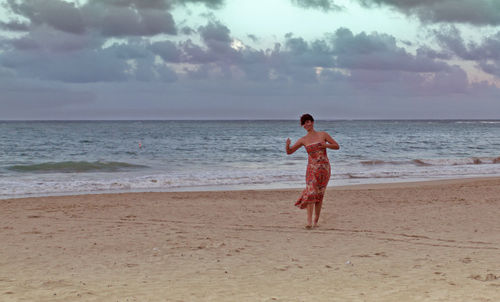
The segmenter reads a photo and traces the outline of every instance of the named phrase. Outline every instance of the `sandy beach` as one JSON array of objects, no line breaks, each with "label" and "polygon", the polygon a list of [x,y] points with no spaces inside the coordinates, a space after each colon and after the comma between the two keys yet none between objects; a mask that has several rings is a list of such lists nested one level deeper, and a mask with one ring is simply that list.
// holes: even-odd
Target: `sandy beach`
[{"label": "sandy beach", "polygon": [[423,182],[333,187],[327,190],[319,229],[305,230],[305,212],[292,206],[301,189],[274,190],[83,195],[0,200],[0,301],[500,301],[500,177]]}]

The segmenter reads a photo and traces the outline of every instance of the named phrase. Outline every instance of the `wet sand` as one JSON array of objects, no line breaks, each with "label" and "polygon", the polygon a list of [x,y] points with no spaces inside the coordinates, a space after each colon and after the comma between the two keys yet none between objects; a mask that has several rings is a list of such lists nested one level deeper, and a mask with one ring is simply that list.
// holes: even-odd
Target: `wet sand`
[{"label": "wet sand", "polygon": [[292,206],[301,190],[274,190],[83,195],[0,200],[0,301],[500,301],[500,178],[458,180],[336,187],[327,190],[319,229],[304,230],[306,212]]}]

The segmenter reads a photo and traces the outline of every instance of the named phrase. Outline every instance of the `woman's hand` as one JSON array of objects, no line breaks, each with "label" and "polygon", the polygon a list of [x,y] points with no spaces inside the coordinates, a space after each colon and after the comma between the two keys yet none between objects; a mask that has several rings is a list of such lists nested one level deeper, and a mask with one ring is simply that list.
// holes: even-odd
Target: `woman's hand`
[{"label": "woman's hand", "polygon": [[288,138],[287,137],[286,144],[286,152],[287,154],[291,154],[293,153],[303,145],[302,139],[297,140],[293,146],[290,146],[291,142],[292,141]]},{"label": "woman's hand", "polygon": [[324,132],[323,133],[325,141],[329,144],[325,144],[326,148],[332,149],[335,150],[339,150],[340,146],[339,145],[328,133]]}]

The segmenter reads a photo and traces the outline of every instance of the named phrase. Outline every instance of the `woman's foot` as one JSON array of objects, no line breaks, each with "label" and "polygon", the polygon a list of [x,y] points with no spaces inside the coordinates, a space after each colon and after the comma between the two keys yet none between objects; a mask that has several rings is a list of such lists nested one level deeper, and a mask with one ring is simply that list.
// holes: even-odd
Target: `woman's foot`
[{"label": "woman's foot", "polygon": [[314,222],[313,226],[314,228],[318,227],[318,224],[319,218],[315,218],[317,219],[314,219]]},{"label": "woman's foot", "polygon": [[305,229],[309,229],[307,230],[312,229],[312,225],[307,225],[306,224]]}]

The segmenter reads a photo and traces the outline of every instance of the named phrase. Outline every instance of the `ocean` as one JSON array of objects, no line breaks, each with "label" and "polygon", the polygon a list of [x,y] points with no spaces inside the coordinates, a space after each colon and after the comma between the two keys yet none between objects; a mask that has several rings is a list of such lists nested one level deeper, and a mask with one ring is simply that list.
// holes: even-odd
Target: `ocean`
[{"label": "ocean", "polygon": [[[308,155],[303,147],[291,156],[285,153],[285,142],[288,137],[294,142],[305,134],[298,121],[278,120],[241,120],[235,121],[0,121],[0,198],[91,193],[169,191],[298,188],[303,188]],[[411,181],[500,175],[500,120],[347,120],[329,121],[319,120],[314,123],[317,130],[329,132],[340,144],[340,150],[327,150],[332,166],[332,174],[329,186],[389,182]]]}]

